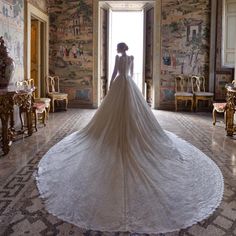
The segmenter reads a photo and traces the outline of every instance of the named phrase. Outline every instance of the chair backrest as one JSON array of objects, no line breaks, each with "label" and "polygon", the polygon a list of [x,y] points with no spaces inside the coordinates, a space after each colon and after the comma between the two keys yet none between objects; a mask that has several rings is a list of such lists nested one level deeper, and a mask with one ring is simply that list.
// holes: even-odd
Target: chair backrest
[{"label": "chair backrest", "polygon": [[195,92],[205,92],[205,77],[203,76],[193,76],[191,77],[192,91]]},{"label": "chair backrest", "polygon": [[178,92],[191,92],[191,86],[189,77],[186,77],[182,75],[179,75],[175,77],[175,91]]},{"label": "chair backrest", "polygon": [[60,92],[59,87],[59,76],[47,76],[46,79],[46,83],[47,93],[55,93]]},{"label": "chair backrest", "polygon": [[28,84],[28,88],[33,89],[35,89],[34,83],[34,79],[30,78],[31,79],[26,80]]}]

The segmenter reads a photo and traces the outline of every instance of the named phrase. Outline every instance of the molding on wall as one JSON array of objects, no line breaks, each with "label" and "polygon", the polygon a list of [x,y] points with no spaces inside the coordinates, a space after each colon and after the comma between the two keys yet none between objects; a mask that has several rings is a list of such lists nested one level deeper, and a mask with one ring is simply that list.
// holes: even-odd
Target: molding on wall
[{"label": "molding on wall", "polygon": [[99,18],[100,19],[99,15],[100,15],[98,10],[99,8],[99,0],[95,0],[94,2],[93,0],[93,107],[96,108],[99,106],[100,90],[100,81],[98,78],[100,77],[99,72],[99,62],[98,53],[100,49],[99,47],[100,43],[100,32],[98,29],[98,28],[100,24]]},{"label": "molding on wall", "polygon": [[153,105],[154,109],[158,109],[160,108],[161,80],[161,32],[161,0],[157,0],[155,1],[154,10],[154,39],[153,58],[154,56],[153,64],[154,62],[153,69]]},{"label": "molding on wall", "polygon": [[49,67],[49,18],[47,14],[37,8],[33,5],[31,3],[27,2],[27,6],[26,4],[25,9],[26,15],[25,13],[26,18],[25,23],[25,46],[26,44],[25,51],[25,78],[28,79],[31,77],[31,26],[31,21],[32,17],[38,20],[43,23],[44,23],[43,32],[43,41],[45,45],[43,49],[43,56],[44,66],[42,66],[42,68],[43,80],[48,75]]},{"label": "molding on wall", "polygon": [[209,90],[210,92],[214,92],[215,77],[216,61],[216,39],[217,29],[216,25],[217,17],[217,1],[213,1],[213,0],[211,2],[211,14],[210,33],[210,47],[209,66]]},{"label": "molding on wall", "polygon": [[48,5],[46,5],[47,10],[42,8],[41,8],[29,0],[24,1],[27,3],[29,3],[36,8],[42,12],[46,14],[48,14]]}]

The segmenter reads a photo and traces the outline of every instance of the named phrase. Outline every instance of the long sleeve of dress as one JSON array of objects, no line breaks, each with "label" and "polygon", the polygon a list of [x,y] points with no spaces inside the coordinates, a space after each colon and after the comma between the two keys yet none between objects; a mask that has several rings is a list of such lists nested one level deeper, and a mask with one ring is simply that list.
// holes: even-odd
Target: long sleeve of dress
[{"label": "long sleeve of dress", "polygon": [[134,64],[134,58],[135,57],[131,56],[131,63],[130,72],[131,78],[133,78],[133,74]]},{"label": "long sleeve of dress", "polygon": [[116,77],[118,70],[118,64],[119,56],[117,55],[115,60],[115,64],[111,79],[110,85],[111,85],[113,81]]}]

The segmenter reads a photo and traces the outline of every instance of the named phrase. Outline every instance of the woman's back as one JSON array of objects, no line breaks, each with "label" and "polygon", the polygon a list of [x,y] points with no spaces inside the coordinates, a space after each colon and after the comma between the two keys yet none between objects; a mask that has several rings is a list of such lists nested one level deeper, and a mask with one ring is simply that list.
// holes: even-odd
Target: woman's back
[{"label": "woman's back", "polygon": [[118,60],[117,67],[117,68],[119,75],[126,76],[131,76],[132,78],[133,74],[133,58],[134,60],[133,56],[130,56],[126,55],[124,56],[119,56],[121,57],[117,56],[116,59]]}]

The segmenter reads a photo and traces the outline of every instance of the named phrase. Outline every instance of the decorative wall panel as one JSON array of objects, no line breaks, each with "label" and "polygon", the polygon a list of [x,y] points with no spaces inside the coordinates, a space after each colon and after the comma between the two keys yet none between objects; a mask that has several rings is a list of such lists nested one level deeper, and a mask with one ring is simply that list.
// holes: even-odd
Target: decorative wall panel
[{"label": "decorative wall panel", "polygon": [[10,80],[10,86],[14,85],[17,80],[22,80],[24,77],[23,65],[24,57],[23,53],[24,47],[24,0],[0,0],[0,36],[4,36],[3,37],[8,49],[10,57],[14,60],[16,66],[14,75],[11,82]]},{"label": "decorative wall panel", "polygon": [[174,79],[176,75],[183,74],[187,76],[196,75],[204,75],[208,80],[209,66],[209,38],[210,16],[210,9],[209,0],[197,0],[199,1],[191,0],[166,0],[162,2],[162,15],[161,38],[162,42],[161,49],[161,95],[161,107],[166,108],[173,107],[175,81]]},{"label": "decorative wall panel", "polygon": [[69,94],[69,105],[77,107],[83,104],[92,105],[92,95],[93,53],[92,48],[93,50],[92,17],[92,0],[79,0],[75,1],[57,0],[49,0],[50,8],[49,6],[50,24],[50,73],[59,75],[61,79],[61,90]]}]

